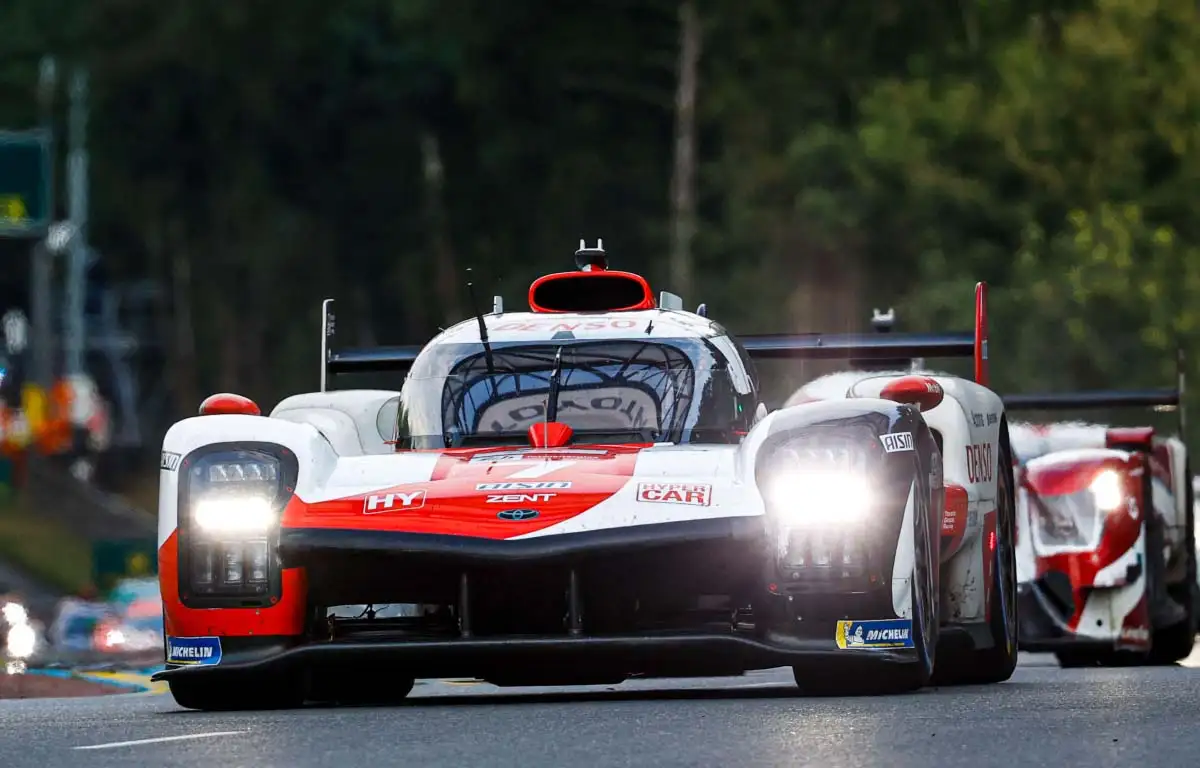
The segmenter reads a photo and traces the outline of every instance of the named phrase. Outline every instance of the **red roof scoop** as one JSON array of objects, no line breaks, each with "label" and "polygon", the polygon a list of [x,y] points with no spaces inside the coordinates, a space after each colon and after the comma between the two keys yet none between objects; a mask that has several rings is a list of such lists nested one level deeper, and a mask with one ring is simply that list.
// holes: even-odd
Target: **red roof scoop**
[{"label": "red roof scoop", "polygon": [[575,256],[578,271],[547,274],[534,281],[529,290],[529,306],[534,313],[576,313],[630,311],[653,309],[656,304],[650,285],[642,276],[628,272],[610,270],[602,242],[598,240],[595,248],[587,248],[582,240]]}]

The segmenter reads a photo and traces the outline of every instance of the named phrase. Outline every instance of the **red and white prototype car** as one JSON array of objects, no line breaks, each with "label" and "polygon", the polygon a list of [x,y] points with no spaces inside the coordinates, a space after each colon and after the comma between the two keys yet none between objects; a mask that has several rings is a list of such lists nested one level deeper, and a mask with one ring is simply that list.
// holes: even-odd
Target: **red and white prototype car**
[{"label": "red and white prototype car", "polygon": [[[735,339],[703,310],[684,312],[679,296],[654,294],[640,275],[610,270],[603,250],[580,248],[576,271],[541,276],[529,289],[530,312],[491,311],[453,326],[420,348],[336,349],[330,301],[324,317],[322,391],[287,398],[265,417],[246,398],[218,394],[168,431],[163,444],[159,517],[159,571],[165,611],[167,669],[160,674],[181,706],[205,709],[290,705],[304,701],[388,701],[407,696],[416,678],[472,676],[502,685],[616,683],[629,677],[737,674],[752,669],[791,665],[801,687],[841,690],[911,690],[937,676],[945,684],[1008,679],[1016,662],[1014,499],[1003,404],[987,386],[986,287],[976,288],[976,329],[966,334],[866,336],[786,335]],[[977,381],[903,374],[870,379],[836,399],[767,412],[751,358],[879,358],[973,356]],[[330,373],[405,373],[402,390],[324,390]],[[946,536],[970,537],[971,562],[960,567],[940,556]],[[960,597],[966,608],[943,608]]]},{"label": "red and white prototype car", "polygon": [[[1081,423],[1012,424],[1012,437],[1018,465],[1018,562],[1022,650],[1054,652],[1063,666],[1172,663],[1190,655],[1197,626],[1197,575],[1192,481],[1186,447],[1177,437],[1159,435],[1150,427],[1123,428]],[[1009,409],[1044,411],[1130,407],[1181,408],[1179,390],[1091,392],[1060,395],[1019,395],[1004,397]]]}]

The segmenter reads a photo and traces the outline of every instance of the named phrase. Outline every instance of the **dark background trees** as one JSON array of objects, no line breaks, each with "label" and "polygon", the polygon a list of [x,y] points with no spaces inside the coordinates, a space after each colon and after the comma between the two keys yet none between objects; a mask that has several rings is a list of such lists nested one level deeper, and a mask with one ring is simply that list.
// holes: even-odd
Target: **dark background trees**
[{"label": "dark background trees", "polygon": [[[645,271],[659,287],[671,288],[671,198],[681,33],[680,0],[376,0],[201,3],[184,0],[7,0],[0,9],[0,125],[25,128],[38,118],[33,91],[42,54],[91,69],[92,241],[102,252],[105,280],[153,278],[171,298],[160,326],[174,417],[189,414],[208,391],[233,388],[270,404],[287,392],[315,386],[318,301],[338,297],[342,330],[366,342],[417,342],[465,313],[464,267],[519,307],[530,279],[546,269],[566,267],[577,239],[603,237],[617,265]],[[1192,0],[1059,0],[1037,3],[740,0],[694,0],[701,36],[696,105],[694,296],[735,331],[860,329],[873,307],[895,306],[906,328],[969,327],[973,282],[993,283],[994,383],[1007,391],[1048,387],[1164,385],[1172,382],[1175,345],[1193,343],[1200,290],[1200,65],[1200,13]],[[0,243],[7,296],[21,295],[26,244]],[[779,390],[795,382],[781,369]]]}]

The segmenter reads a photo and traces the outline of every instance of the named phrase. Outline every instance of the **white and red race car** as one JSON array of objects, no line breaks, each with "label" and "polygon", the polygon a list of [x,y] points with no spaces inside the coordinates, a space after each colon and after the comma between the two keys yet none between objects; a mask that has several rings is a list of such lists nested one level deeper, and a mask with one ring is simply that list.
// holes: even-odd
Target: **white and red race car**
[{"label": "white and red race car", "polygon": [[[1013,424],[1012,437],[1018,465],[1018,564],[1022,650],[1054,652],[1062,666],[1170,664],[1190,655],[1197,627],[1197,576],[1192,485],[1186,446],[1177,438],[1160,436],[1151,427],[1123,428],[1083,423]],[[1094,392],[1053,395],[1017,395],[1004,397],[1009,409],[1052,411],[1140,406],[1181,409],[1181,390]]]},{"label": "white and red race car", "polygon": [[[159,570],[165,610],[167,669],[159,674],[183,707],[212,709],[403,698],[418,677],[477,677],[500,685],[616,683],[629,677],[737,674],[752,669],[792,665],[800,687],[845,690],[911,690],[936,676],[945,683],[1002,681],[1011,675],[1016,659],[1014,499],[1003,404],[987,387],[986,289],[977,287],[975,332],[947,335],[735,337],[667,292],[657,300],[642,277],[609,269],[602,249],[580,248],[576,271],[543,276],[530,286],[530,312],[482,314],[448,329],[421,348],[337,350],[329,301],[324,316],[322,391],[287,398],[266,417],[245,397],[216,395],[165,435],[161,466]],[[977,381],[917,375],[876,376],[833,401],[800,404],[767,413],[751,358],[867,358],[973,356]],[[329,376],[355,372],[406,373],[401,391],[325,391]],[[944,561],[946,535],[971,556]]]}]

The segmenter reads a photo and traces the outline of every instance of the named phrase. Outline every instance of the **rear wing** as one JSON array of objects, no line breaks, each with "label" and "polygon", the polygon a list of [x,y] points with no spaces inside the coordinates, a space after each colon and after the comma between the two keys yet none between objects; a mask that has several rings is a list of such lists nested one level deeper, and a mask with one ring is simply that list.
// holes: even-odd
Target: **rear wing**
[{"label": "rear wing", "polygon": [[1001,398],[1008,410],[1039,411],[1092,410],[1115,408],[1150,408],[1159,412],[1177,412],[1180,437],[1185,434],[1185,410],[1183,402],[1186,390],[1185,367],[1185,355],[1181,348],[1177,353],[1177,384],[1175,388],[1136,390],[1102,390],[1065,393],[1041,393],[1005,395]]},{"label": "rear wing", "polygon": [[[849,359],[882,361],[902,358],[973,357],[975,380],[986,387],[988,380],[987,284],[982,282],[975,287],[975,331],[945,334],[832,334],[765,335],[740,337],[739,341],[750,356],[756,359]],[[326,391],[329,377],[341,373],[407,371],[421,350],[420,346],[356,348],[342,350],[336,349],[336,323],[333,298],[322,302],[321,391]]]},{"label": "rear wing", "polygon": [[989,384],[988,347],[987,283],[976,284],[975,301],[975,331],[941,334],[833,334],[767,335],[740,337],[739,341],[750,356],[756,359],[845,359],[873,361],[920,358],[974,357],[974,379],[984,387]]},{"label": "rear wing", "polygon": [[327,298],[322,304],[321,364],[320,391],[327,391],[329,377],[341,373],[377,372],[406,372],[422,349],[419,345],[406,346],[336,349],[336,320],[334,311],[335,301]]}]

